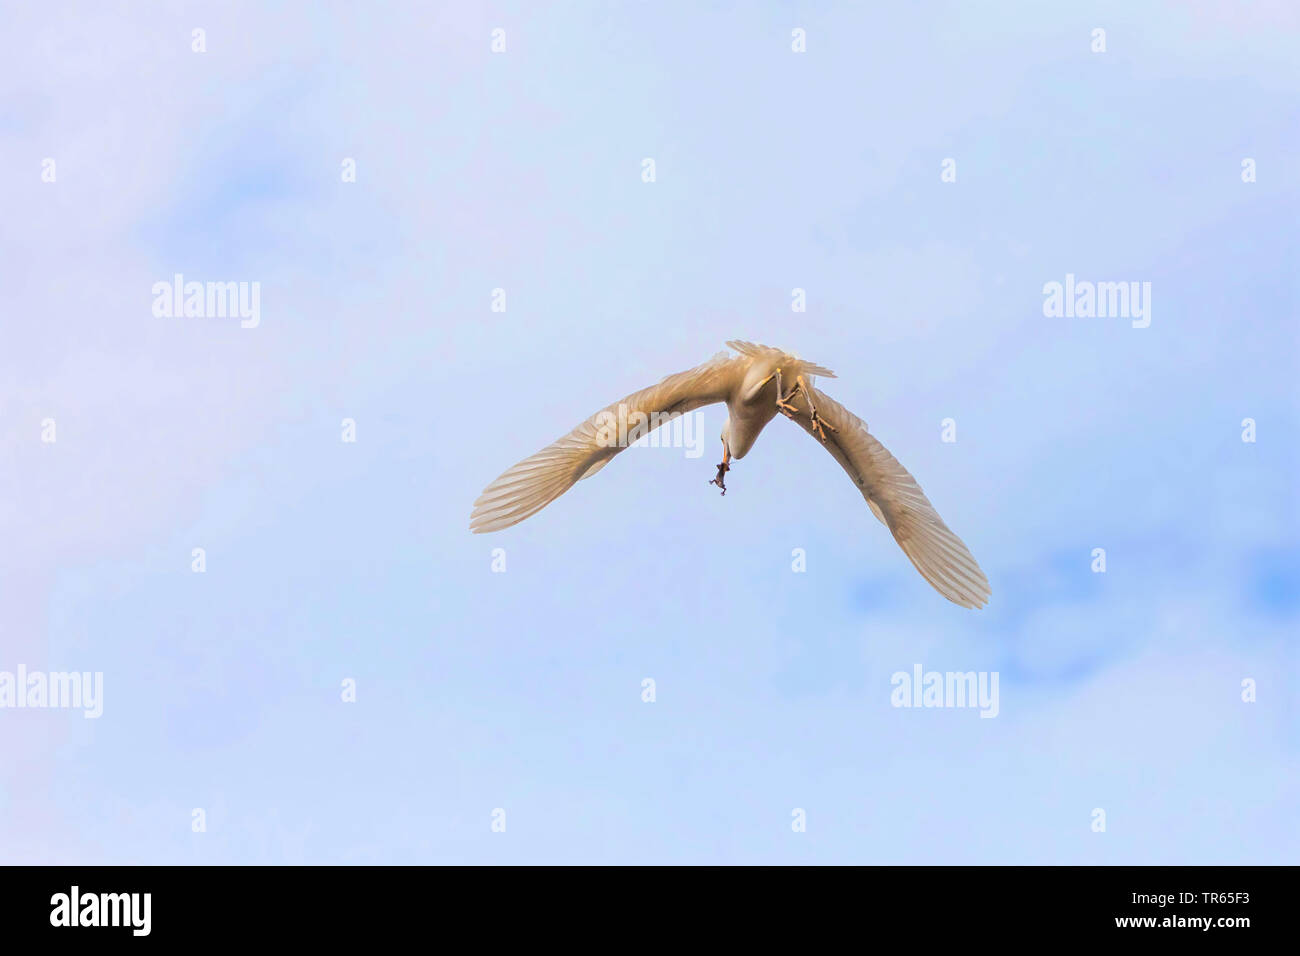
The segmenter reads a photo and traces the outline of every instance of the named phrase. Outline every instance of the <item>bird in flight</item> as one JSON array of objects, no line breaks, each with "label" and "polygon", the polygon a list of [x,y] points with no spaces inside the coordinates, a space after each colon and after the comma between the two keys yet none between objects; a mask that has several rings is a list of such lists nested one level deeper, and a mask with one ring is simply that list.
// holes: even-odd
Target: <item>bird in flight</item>
[{"label": "bird in flight", "polygon": [[991,593],[988,580],[963,542],[946,525],[910,474],[870,432],[864,422],[814,386],[815,376],[835,377],[833,372],[776,348],[735,340],[726,343],[737,355],[722,352],[703,365],[668,377],[605,408],[550,445],[503,472],[475,501],[469,529],[477,534],[508,528],[537,512],[578,482],[602,469],[620,450],[671,418],[710,404],[726,402],[729,415],[721,433],[723,459],[712,482],[725,494],[725,477],[733,462],[747,455],[763,428],[780,413],[800,425],[824,447],[852,479],[876,517],[885,524],[918,571],[943,596],[962,607],[983,608]]}]

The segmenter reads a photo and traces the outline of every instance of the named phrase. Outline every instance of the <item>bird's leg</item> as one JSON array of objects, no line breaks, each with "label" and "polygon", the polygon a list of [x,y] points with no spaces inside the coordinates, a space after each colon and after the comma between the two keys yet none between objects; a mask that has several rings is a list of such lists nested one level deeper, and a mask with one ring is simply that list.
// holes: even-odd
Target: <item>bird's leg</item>
[{"label": "bird's leg", "polygon": [[777,384],[777,397],[776,404],[778,409],[789,418],[793,419],[798,409],[788,402],[796,395],[800,388],[801,377],[797,377],[796,383],[787,394],[782,395],[782,386],[781,371],[778,367],[774,374]]},{"label": "bird's leg", "polygon": [[724,441],[724,452],[723,461],[717,465],[718,470],[716,478],[709,483],[718,486],[721,490],[721,495],[725,496],[726,490],[724,475],[729,469],[729,462],[731,458],[728,447]]},{"label": "bird's leg", "polygon": [[820,417],[813,402],[812,393],[801,376],[796,376],[796,385],[791,394],[796,390],[802,388],[807,399],[810,411],[811,424],[823,442],[827,441],[824,428],[828,428],[833,432],[838,429]]},{"label": "bird's leg", "polygon": [[802,389],[807,395],[807,388],[803,381],[802,376],[796,376],[796,383],[787,394],[783,392],[781,368],[777,367],[774,372],[756,386],[754,390],[756,392],[775,378],[777,386],[776,390],[777,394],[776,403],[778,409],[789,418],[794,418],[798,411],[797,407],[789,403]]}]

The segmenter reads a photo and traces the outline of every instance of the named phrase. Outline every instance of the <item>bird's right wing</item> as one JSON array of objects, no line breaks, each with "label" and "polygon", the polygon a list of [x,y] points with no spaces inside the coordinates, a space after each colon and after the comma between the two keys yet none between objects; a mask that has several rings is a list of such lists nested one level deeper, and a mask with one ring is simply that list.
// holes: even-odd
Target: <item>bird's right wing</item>
[{"label": "bird's right wing", "polygon": [[913,477],[868,430],[864,422],[829,396],[812,387],[812,398],[820,418],[830,426],[822,443],[811,420],[807,397],[801,391],[792,401],[797,410],[795,420],[832,454],[853,480],[875,514],[889,528],[897,542],[923,577],[940,593],[954,603],[969,608],[983,608],[992,593],[987,578],[962,540],[948,528]]},{"label": "bird's right wing", "polygon": [[644,415],[646,424],[641,434],[647,434],[668,415],[683,414],[709,404],[724,401],[742,382],[750,360],[744,357],[732,357],[724,352],[698,367],[666,377],[660,383],[634,393],[596,413],[555,442],[504,472],[485,489],[475,502],[469,529],[476,533],[497,531],[524,520],[564,493],[580,479],[595,473],[626,446],[619,444],[620,422],[628,423],[622,428],[625,435]]}]

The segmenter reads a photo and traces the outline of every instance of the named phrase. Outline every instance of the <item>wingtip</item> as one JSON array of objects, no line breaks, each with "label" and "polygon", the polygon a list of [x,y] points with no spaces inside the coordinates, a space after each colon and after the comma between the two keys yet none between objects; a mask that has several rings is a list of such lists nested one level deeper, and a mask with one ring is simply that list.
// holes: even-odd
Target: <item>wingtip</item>
[{"label": "wingtip", "polygon": [[986,608],[991,601],[992,591],[986,581],[981,592],[977,592],[975,596],[964,606],[973,610],[982,610]]}]

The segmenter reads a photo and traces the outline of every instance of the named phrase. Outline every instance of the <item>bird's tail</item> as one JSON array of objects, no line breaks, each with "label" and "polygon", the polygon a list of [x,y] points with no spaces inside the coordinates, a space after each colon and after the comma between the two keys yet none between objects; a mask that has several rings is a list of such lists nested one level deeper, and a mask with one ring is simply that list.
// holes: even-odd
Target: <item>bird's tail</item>
[{"label": "bird's tail", "polygon": [[772,347],[740,340],[731,340],[726,342],[727,346],[742,355],[756,357],[772,355],[784,357],[786,365],[792,375],[802,374],[808,376],[821,376],[831,378],[836,377],[834,372],[827,368],[801,359],[794,355]]}]

